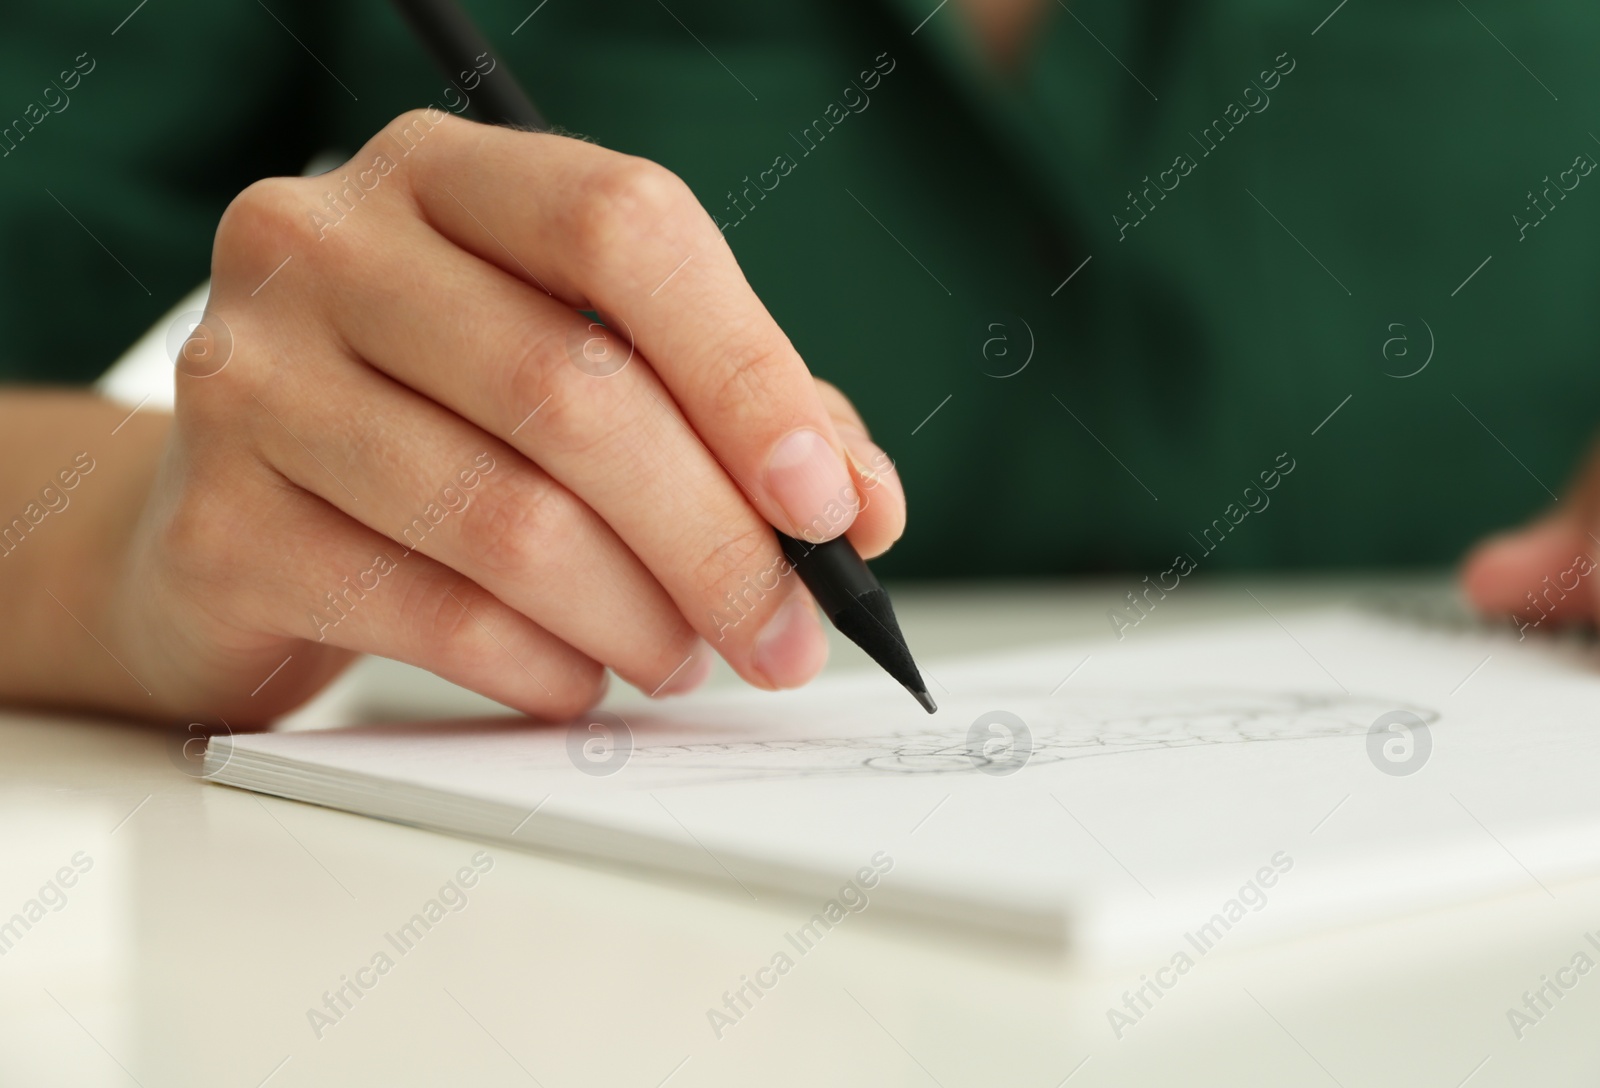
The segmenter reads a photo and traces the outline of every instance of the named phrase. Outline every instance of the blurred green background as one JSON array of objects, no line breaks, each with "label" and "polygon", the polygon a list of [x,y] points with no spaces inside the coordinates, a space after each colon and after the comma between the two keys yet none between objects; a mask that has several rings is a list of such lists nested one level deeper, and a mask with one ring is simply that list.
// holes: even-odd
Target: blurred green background
[{"label": "blurred green background", "polygon": [[[1422,2],[1314,6],[1270,0],[1054,3],[1020,70],[1000,77],[981,63],[955,9],[924,0],[833,2],[470,0],[468,5],[550,119],[605,146],[654,158],[680,174],[725,223],[732,192],[787,154],[793,166],[725,235],[754,285],[815,372],[848,392],[899,467],[910,500],[910,529],[879,569],[899,578],[1163,570],[1183,551],[1208,570],[1450,563],[1479,535],[1533,514],[1575,469],[1600,414],[1595,287],[1600,281],[1600,177],[1552,187],[1579,155],[1600,156],[1600,9],[1592,5]],[[207,273],[211,233],[227,200],[257,176],[299,173],[318,151],[349,153],[402,109],[456,99],[381,1],[202,4],[87,2],[21,5],[0,44],[0,125],[43,115],[31,132],[8,125],[0,168],[0,373],[12,381],[89,382]],[[1296,467],[1209,555],[1194,540],[1284,453]],[[1131,190],[1143,190],[1183,154],[1193,163],[1136,227],[1123,231]],[[1514,220],[1549,186],[1553,210],[1523,238]],[[50,82],[75,65],[92,65],[62,108]],[[1207,155],[1218,118],[1243,118]],[[799,138],[832,117],[826,139]]]}]

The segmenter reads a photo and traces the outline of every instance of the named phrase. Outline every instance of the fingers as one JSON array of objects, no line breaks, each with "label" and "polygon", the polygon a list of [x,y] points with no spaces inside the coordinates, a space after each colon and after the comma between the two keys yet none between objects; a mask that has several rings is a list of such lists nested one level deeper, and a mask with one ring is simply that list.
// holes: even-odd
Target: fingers
[{"label": "fingers", "polygon": [[[403,553],[392,541],[352,521],[331,506],[282,482],[265,486],[257,479],[268,471],[258,464],[226,469],[234,492],[251,496],[247,507],[230,512],[213,496],[181,502],[161,542],[162,554],[188,557],[212,570],[205,608],[214,608],[225,598],[228,626],[264,635],[299,640],[311,647],[331,647],[380,655],[418,666],[524,713],[559,721],[597,703],[605,688],[604,668],[470,581],[417,552]],[[316,542],[295,552],[287,564],[281,547],[252,548],[250,542],[268,532],[281,541]],[[251,517],[249,537],[240,540],[240,531]],[[314,656],[294,650],[296,660],[314,660]]]},{"label": "fingers", "polygon": [[1476,546],[1463,563],[1460,579],[1471,604],[1486,613],[1563,622],[1579,619],[1594,619],[1600,594],[1586,575],[1593,570],[1594,543],[1576,517],[1562,510],[1543,517],[1527,527],[1493,537]]},{"label": "fingers", "polygon": [[[314,640],[407,662],[529,715],[557,720],[576,715],[599,701],[606,688],[604,668],[464,577],[415,552],[386,561],[394,553],[388,540],[344,522],[340,527],[350,540],[343,547],[322,549],[320,570],[327,585],[319,608],[307,611],[307,624],[317,632]],[[334,531],[332,516],[321,530]],[[298,633],[294,624],[284,633]]]},{"label": "fingers", "polygon": [[[743,278],[721,236],[685,186],[659,167],[574,141],[472,125],[434,112],[391,124],[339,177],[257,186],[234,203],[219,229],[213,298],[219,307],[231,300],[273,327],[238,339],[268,344],[271,352],[233,366],[264,368],[249,388],[274,425],[254,431],[273,466],[335,508],[391,540],[439,490],[424,467],[455,463],[469,447],[508,467],[505,501],[449,512],[412,550],[488,592],[537,626],[643,687],[700,672],[694,634],[712,643],[748,681],[770,688],[803,684],[820,666],[827,645],[809,598],[788,578],[770,526],[817,541],[847,533],[868,556],[886,549],[904,526],[904,495],[890,463],[837,391],[819,387]],[[634,364],[606,378],[573,363],[595,327],[573,310],[599,308],[638,348]],[[356,383],[340,398],[319,374],[328,366],[373,367],[389,398]],[[322,209],[323,188],[340,192]]]},{"label": "fingers", "polygon": [[[586,537],[556,538],[506,517],[501,527],[522,528],[529,547],[542,554],[566,550],[569,558],[603,572],[614,565],[647,568],[657,598],[674,606],[681,633],[670,642],[660,641],[659,625],[644,624],[638,633],[674,648],[668,660],[637,664],[628,678],[649,692],[655,686],[636,677],[662,676],[684,662],[696,630],[747,679],[763,687],[791,687],[809,680],[821,666],[826,641],[810,607],[779,614],[795,583],[772,572],[784,570],[774,534],[697,436],[643,356],[603,377],[577,366],[570,352],[591,334],[588,320],[521,281],[453,246],[416,221],[393,224],[383,250],[366,253],[349,238],[341,239],[342,275],[328,289],[340,299],[331,312],[339,334],[355,351],[406,385],[486,431],[497,432],[598,517],[626,546],[624,558],[585,544]],[[623,616],[572,627],[564,612],[591,617],[595,611],[573,600],[552,614],[527,595],[544,592],[545,580],[516,582],[538,573],[538,564],[486,571],[468,555],[438,556],[609,665],[602,640],[629,640]],[[305,484],[364,521],[365,511],[346,502],[302,456]],[[393,260],[398,251],[409,265],[430,269],[427,281],[384,275],[377,262]],[[640,594],[573,578],[567,589],[628,600]],[[414,322],[408,316],[427,311],[450,314],[449,321]],[[445,427],[422,413],[408,430]],[[854,515],[854,507],[839,504],[830,516]],[[293,461],[298,452],[286,441],[281,452]],[[371,417],[406,419],[388,410]]]},{"label": "fingers", "polygon": [[1478,544],[1463,561],[1459,579],[1470,603],[1485,613],[1508,615],[1540,623],[1595,619],[1600,616],[1600,580],[1589,577],[1600,562],[1600,447],[1595,445],[1557,506],[1523,527],[1494,536]]},{"label": "fingers", "polygon": [[388,539],[388,554],[398,561],[420,552],[457,573],[648,693],[667,691],[702,678],[710,656],[665,591],[598,515],[540,468],[436,404],[352,361],[334,360],[311,371],[281,373],[246,406],[263,458],[292,482]]},{"label": "fingers", "polygon": [[[686,186],[661,167],[564,138],[515,132],[447,119],[432,128],[400,171],[426,219],[455,243],[568,303],[582,299],[627,331],[664,383],[693,429],[766,520],[794,536],[824,541],[849,530],[858,498],[842,444],[805,365],[745,280],[720,233]],[[565,204],[547,194],[582,194]]]}]

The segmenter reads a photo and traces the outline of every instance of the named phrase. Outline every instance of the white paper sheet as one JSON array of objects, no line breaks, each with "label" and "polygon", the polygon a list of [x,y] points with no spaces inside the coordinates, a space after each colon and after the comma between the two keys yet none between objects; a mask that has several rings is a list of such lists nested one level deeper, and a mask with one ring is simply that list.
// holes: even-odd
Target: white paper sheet
[{"label": "white paper sheet", "polygon": [[[1509,635],[1433,630],[1357,613],[1323,613],[1053,647],[979,661],[935,663],[926,671],[942,710],[931,718],[883,676],[860,676],[781,696],[739,693],[681,701],[624,716],[632,740],[606,740],[604,715],[563,727],[509,720],[370,727],[342,731],[238,736],[208,754],[214,780],[476,837],[696,874],[754,896],[785,889],[821,906],[876,858],[893,866],[862,891],[874,910],[899,911],[1065,944],[1082,958],[1165,964],[1179,950],[1190,956],[1490,894],[1540,888],[1600,869],[1600,682],[1589,650]],[[1028,732],[1005,731],[980,724],[993,711],[1015,716]],[[1410,726],[1369,735],[1376,721],[1399,713]]]}]

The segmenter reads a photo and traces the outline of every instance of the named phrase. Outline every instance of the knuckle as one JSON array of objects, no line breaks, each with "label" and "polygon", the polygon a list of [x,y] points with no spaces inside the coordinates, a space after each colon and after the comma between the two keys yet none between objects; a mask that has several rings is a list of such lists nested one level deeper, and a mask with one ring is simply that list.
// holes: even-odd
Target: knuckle
[{"label": "knuckle", "polygon": [[248,451],[253,456],[263,456],[268,429],[280,426],[262,405],[274,403],[273,385],[282,365],[270,349],[262,348],[268,338],[254,331],[254,327],[235,320],[230,322],[232,342],[225,368],[213,374],[202,370],[191,374],[185,365],[174,369],[174,415],[182,439],[195,450],[212,456],[231,451]]},{"label": "knuckle", "polygon": [[590,176],[588,185],[572,211],[575,253],[592,266],[609,266],[617,259],[632,254],[638,239],[661,228],[697,205],[684,182],[667,169],[643,158],[620,156]]},{"label": "knuckle", "polygon": [[570,546],[582,537],[584,508],[578,499],[554,481],[514,475],[505,480],[493,498],[480,500],[476,511],[463,518],[460,530],[464,552],[475,566],[494,578],[525,579],[530,571],[549,564],[552,550]]},{"label": "knuckle", "polygon": [[162,528],[159,541],[160,550],[166,556],[181,562],[228,554],[232,549],[237,530],[230,522],[230,518],[217,509],[216,504],[194,501],[180,501],[174,508]]},{"label": "knuckle", "polygon": [[278,517],[284,513],[283,494],[262,493],[243,508],[228,498],[236,492],[236,486],[219,487],[217,480],[191,477],[185,480],[177,499],[170,506],[154,534],[151,542],[163,565],[177,577],[178,582],[203,591],[214,605],[221,595],[238,591],[239,560],[252,533],[241,531],[241,520],[253,521],[262,511]]},{"label": "knuckle", "polygon": [[452,115],[432,108],[416,108],[405,111],[387,123],[367,146],[366,151],[388,151],[397,146],[404,152],[413,149],[429,137],[435,130],[445,126],[452,126],[457,119]]},{"label": "knuckle", "polygon": [[603,451],[610,455],[626,456],[624,449],[631,444],[620,441],[638,422],[633,412],[599,412],[580,398],[569,396],[554,396],[540,414],[542,421],[540,429],[542,445],[566,459],[585,458]]},{"label": "knuckle", "polygon": [[737,421],[748,418],[759,410],[759,406],[793,401],[784,377],[795,368],[801,366],[793,349],[787,342],[764,340],[748,346],[736,346],[718,354],[727,361],[718,377],[712,379],[711,404],[717,418]]},{"label": "knuckle", "polygon": [[482,655],[484,646],[489,644],[478,619],[495,598],[468,579],[441,571],[434,576],[416,579],[399,607],[401,622],[423,645],[437,647],[446,653],[460,655],[464,663]]},{"label": "knuckle", "polygon": [[773,578],[778,570],[781,554],[771,528],[754,522],[717,544],[693,568],[690,585],[715,608],[731,594],[752,606],[775,588]]},{"label": "knuckle", "polygon": [[[545,320],[531,324],[519,323],[509,328],[509,337],[499,355],[509,361],[500,372],[504,378],[496,383],[509,406],[540,405],[554,389],[552,377],[562,363],[563,345],[557,341],[558,332]],[[548,406],[539,412],[542,421]]]},{"label": "knuckle", "polygon": [[442,568],[430,576],[417,579],[401,605],[400,619],[412,637],[430,649],[435,668],[471,686],[496,687],[495,677],[505,678],[506,670],[528,677],[534,689],[528,698],[542,716],[558,719],[576,715],[598,702],[605,689],[605,670],[596,662],[571,653],[546,654],[529,661],[506,648],[516,644],[511,631],[501,630],[513,617],[505,605],[481,585]]},{"label": "knuckle", "polygon": [[264,276],[274,262],[314,234],[307,211],[306,182],[302,179],[275,177],[257,180],[233,198],[219,220],[213,254],[213,277],[220,284],[245,285],[246,294],[255,285],[250,276]]}]

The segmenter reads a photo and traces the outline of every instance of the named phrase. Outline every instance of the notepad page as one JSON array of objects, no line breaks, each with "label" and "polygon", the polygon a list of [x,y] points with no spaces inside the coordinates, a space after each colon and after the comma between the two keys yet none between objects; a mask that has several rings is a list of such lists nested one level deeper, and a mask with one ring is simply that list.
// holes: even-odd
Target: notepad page
[{"label": "notepad page", "polygon": [[[416,724],[235,738],[216,778],[241,785],[241,766],[261,757],[293,764],[319,783],[318,802],[362,810],[337,784],[357,779],[406,785],[460,800],[462,815],[415,821],[475,835],[693,871],[712,880],[816,890],[843,882],[878,856],[893,861],[874,894],[882,901],[995,928],[1060,929],[1083,955],[1120,957],[1161,948],[1244,943],[1600,872],[1600,683],[1587,650],[1496,633],[1431,630],[1354,612],[1295,615],[1048,647],[976,660],[935,663],[925,671],[942,710],[931,718],[884,677],[857,676],[782,695],[735,693],[681,700],[620,716],[553,726],[514,720]],[[472,822],[473,811],[507,822],[504,835]],[[594,774],[593,758],[618,760],[612,773]]]}]

